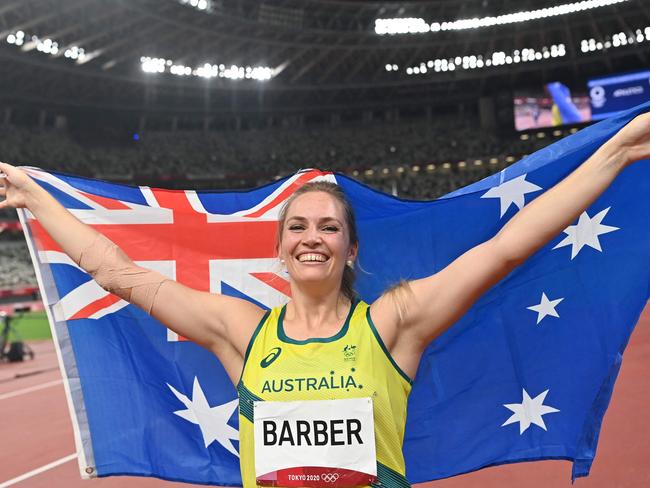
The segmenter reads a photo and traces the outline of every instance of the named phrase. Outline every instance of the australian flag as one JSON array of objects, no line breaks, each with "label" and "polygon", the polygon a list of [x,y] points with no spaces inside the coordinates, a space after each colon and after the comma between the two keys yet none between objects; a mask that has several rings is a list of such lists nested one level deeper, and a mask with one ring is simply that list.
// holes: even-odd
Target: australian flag
[{"label": "australian flag", "polygon": [[[587,475],[595,454],[599,432],[629,336],[650,294],[650,163],[642,162],[628,167],[604,194],[569,227],[487,293],[450,330],[429,346],[422,359],[410,398],[404,446],[408,479],[413,483],[434,480],[496,464],[543,459],[573,460],[573,477]],[[647,104],[590,127],[529,156],[496,174],[435,201],[405,201],[376,191],[343,175],[309,170],[250,191],[211,192],[177,191],[119,185],[29,168],[30,174],[71,212],[118,244],[136,262],[195,288],[244,298],[268,309],[289,300],[289,279],[281,270],[274,249],[279,208],[299,185],[322,178],[340,184],[356,210],[360,234],[358,293],[370,303],[399,279],[415,279],[436,273],[468,249],[492,237],[522,207],[566,176],[638,113],[648,110]],[[137,308],[104,291],[69,259],[27,211],[20,212],[60,358],[74,426],[82,476],[137,475],[216,485],[240,485],[236,391],[213,354],[174,335]]]}]

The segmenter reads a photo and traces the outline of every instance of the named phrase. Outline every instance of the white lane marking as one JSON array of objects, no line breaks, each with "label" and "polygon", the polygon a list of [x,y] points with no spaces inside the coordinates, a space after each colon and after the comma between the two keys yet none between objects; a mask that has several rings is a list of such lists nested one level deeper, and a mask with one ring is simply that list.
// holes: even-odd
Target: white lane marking
[{"label": "white lane marking", "polygon": [[3,394],[0,395],[0,400],[2,400],[29,393],[50,387],[62,383],[63,379],[59,379],[26,388]]},{"label": "white lane marking", "polygon": [[19,476],[1,483],[0,484],[0,488],[6,488],[20,482],[30,478],[74,459],[76,459],[77,455],[78,454],[74,453],[69,455],[45,465],[23,474]]}]

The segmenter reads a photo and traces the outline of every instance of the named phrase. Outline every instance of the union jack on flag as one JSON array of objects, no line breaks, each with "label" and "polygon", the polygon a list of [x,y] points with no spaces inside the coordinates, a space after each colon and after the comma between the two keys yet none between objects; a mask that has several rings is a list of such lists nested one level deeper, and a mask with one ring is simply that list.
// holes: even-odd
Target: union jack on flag
[{"label": "union jack on flag", "polygon": [[[29,168],[30,175],[45,186],[65,195],[69,210],[80,220],[107,236],[139,264],[196,289],[216,293],[243,295],[265,309],[285,303],[290,293],[287,278],[280,275],[275,244],[278,215],[282,204],[295,188],[309,181],[320,180],[336,181],[332,174],[314,171],[297,174],[285,181],[259,202],[250,207],[227,214],[218,214],[210,211],[209,197],[203,197],[194,191],[172,191],[142,187],[138,188],[138,201],[133,201],[133,192],[117,198],[94,194],[75,187],[73,179]],[[56,320],[97,319],[126,307],[128,303],[102,289],[94,280],[88,280],[72,289],[54,303],[52,309]],[[30,215],[29,222],[37,243],[39,261],[48,264],[64,264],[80,270]],[[169,331],[170,340],[175,338],[174,332]]]},{"label": "union jack on flag", "polygon": [[[573,477],[587,475],[595,454],[600,426],[607,407],[627,340],[650,294],[650,166],[646,161],[627,168],[607,191],[568,228],[488,292],[450,330],[430,345],[422,358],[409,401],[404,451],[410,483],[444,478],[491,465],[539,459],[573,460]],[[565,177],[649,103],[590,127],[529,156],[501,172],[430,203],[406,201],[377,192],[345,176],[308,170],[254,190],[225,192],[174,191],[118,185],[29,168],[29,173],[77,217],[115,241],[134,261],[197,289],[245,298],[268,308],[288,301],[289,284],[276,259],[276,224],[281,203],[300,185],[319,178],[338,182],[355,208],[360,236],[360,271],[356,287],[362,299],[371,302],[399,279],[417,279],[437,272],[468,249],[492,237],[524,205]],[[196,345],[173,336],[148,315],[102,290],[60,250],[27,211],[20,213],[62,364],[79,454],[80,471],[84,477],[130,474],[216,485],[241,485],[238,460],[237,401],[235,389],[214,355]]]}]

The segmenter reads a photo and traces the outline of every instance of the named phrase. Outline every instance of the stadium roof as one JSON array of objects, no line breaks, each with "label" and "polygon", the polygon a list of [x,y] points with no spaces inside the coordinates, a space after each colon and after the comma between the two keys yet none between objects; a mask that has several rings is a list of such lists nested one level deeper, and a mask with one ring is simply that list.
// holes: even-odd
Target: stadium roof
[{"label": "stadium roof", "polygon": [[401,2],[359,0],[7,0],[0,5],[0,101],[71,107],[97,107],[121,110],[194,112],[227,111],[238,112],[316,110],[395,104],[423,104],[450,103],[558,79],[570,84],[583,84],[589,76],[647,66],[650,49],[650,6],[643,0],[542,0],[428,0]]}]

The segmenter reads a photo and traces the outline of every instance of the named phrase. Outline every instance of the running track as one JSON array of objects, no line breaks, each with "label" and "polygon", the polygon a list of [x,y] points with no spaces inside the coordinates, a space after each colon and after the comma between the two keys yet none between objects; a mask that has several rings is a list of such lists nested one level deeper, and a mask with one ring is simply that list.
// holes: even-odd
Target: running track
[{"label": "running track", "polygon": [[[15,486],[21,488],[57,487],[75,488],[79,487],[162,488],[200,486],[161,481],[150,478],[116,477],[83,482],[79,476],[76,462],[73,458],[75,447],[64,393],[52,343],[48,341],[34,344],[37,359],[19,364],[0,364],[0,488]],[[598,452],[590,477],[577,480],[575,488],[638,488],[650,486],[650,424],[647,420],[650,404],[648,377],[650,370],[650,304],[642,316],[628,347],[610,406],[604,420]],[[571,463],[559,461],[546,461],[494,467],[421,486],[423,488],[570,487]]]}]

